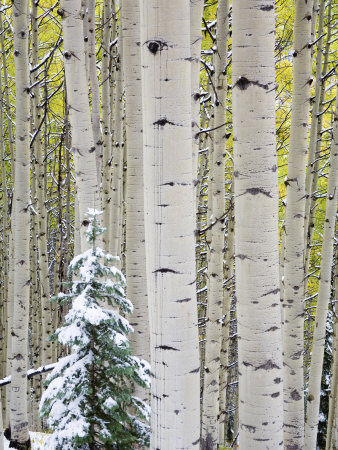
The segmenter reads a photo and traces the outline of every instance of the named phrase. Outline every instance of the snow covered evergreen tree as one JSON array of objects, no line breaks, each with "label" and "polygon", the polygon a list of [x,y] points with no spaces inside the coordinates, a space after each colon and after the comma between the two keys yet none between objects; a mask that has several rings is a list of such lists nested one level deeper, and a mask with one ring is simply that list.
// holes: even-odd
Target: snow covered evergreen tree
[{"label": "snow covered evergreen tree", "polygon": [[[133,331],[127,319],[120,314],[130,314],[133,306],[124,293],[125,278],[119,270],[109,264],[117,258],[104,253],[95,243],[96,239],[104,230],[98,223],[97,217],[101,212],[92,209],[88,210],[89,225],[86,233],[88,242],[92,243],[92,247],[72,260],[69,267],[69,275],[75,278],[69,285],[69,293],[61,294],[56,297],[62,304],[72,302],[72,307],[66,316],[63,326],[57,329],[52,339],[57,339],[59,343],[72,348],[72,354],[61,359],[46,380],[47,388],[41,399],[40,408],[41,417],[47,418],[48,424],[53,431],[49,442],[50,448],[66,450],[93,450],[105,448],[120,450],[149,446],[149,423],[150,409],[143,401],[132,395],[134,384],[150,387],[150,369],[149,364],[132,355],[127,336]],[[115,309],[107,309],[101,305],[108,305]]]}]

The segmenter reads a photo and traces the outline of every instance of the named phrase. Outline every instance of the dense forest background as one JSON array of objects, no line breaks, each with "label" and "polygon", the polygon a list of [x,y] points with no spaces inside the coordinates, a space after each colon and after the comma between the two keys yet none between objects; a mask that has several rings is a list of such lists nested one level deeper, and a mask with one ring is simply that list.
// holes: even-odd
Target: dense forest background
[{"label": "dense forest background", "polygon": [[[48,429],[38,412],[45,374],[26,376],[27,371],[52,364],[69,353],[69,348],[46,339],[62,324],[70,306],[49,299],[68,290],[70,260],[89,247],[83,236],[88,223],[85,214],[88,208],[102,209],[102,225],[108,229],[99,243],[106,252],[120,257],[115,266],[125,275],[127,296],[133,303],[131,346],[135,355],[149,361],[153,372],[152,391],[136,386],[137,396],[152,403],[151,449],[222,448],[263,449],[262,441],[271,439],[268,448],[335,450],[338,441],[337,388],[337,201],[338,157],[337,112],[338,8],[333,0],[224,1],[166,1],[37,0],[4,1],[0,14],[0,150],[1,154],[0,223],[0,377],[3,425],[12,431],[12,441],[24,445],[29,430],[39,431]],[[283,403],[265,404],[264,397],[281,397],[264,377],[254,378],[264,363],[246,359],[246,353],[256,356],[263,347],[272,355],[263,371],[284,383],[284,444],[277,443],[283,424],[266,435],[258,431],[275,413],[283,419]],[[274,281],[270,306],[255,290],[265,275]],[[255,259],[254,235],[266,243],[266,265],[258,276],[255,271],[265,256]],[[268,216],[276,220],[272,241],[261,234]],[[266,182],[264,168],[271,162],[273,180]],[[256,425],[255,414],[268,420]],[[249,193],[251,203],[239,203]],[[255,310],[245,300],[252,295]],[[270,308],[277,301],[277,316]],[[262,141],[269,133],[275,141]],[[259,390],[259,401],[250,390]],[[262,322],[269,333],[262,334]]]}]

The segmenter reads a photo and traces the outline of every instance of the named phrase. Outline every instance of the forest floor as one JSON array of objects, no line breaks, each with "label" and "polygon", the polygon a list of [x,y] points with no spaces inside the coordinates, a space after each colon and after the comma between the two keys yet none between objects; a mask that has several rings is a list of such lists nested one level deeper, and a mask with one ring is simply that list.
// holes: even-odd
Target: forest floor
[{"label": "forest floor", "polygon": [[[45,447],[45,442],[48,436],[48,434],[39,432],[30,432],[31,443],[32,445],[32,450],[47,450],[46,445]],[[4,437],[4,450],[8,450],[9,448],[9,441],[7,441]]]}]

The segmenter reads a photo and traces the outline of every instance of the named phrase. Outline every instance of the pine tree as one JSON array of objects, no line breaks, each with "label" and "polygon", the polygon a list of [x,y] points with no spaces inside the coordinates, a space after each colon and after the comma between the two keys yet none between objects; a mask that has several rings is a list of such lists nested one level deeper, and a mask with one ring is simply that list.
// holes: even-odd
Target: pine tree
[{"label": "pine tree", "polygon": [[[133,331],[127,319],[120,314],[131,314],[133,307],[131,302],[124,297],[125,278],[119,270],[109,264],[117,258],[104,253],[95,243],[96,239],[105,229],[98,224],[97,216],[101,212],[92,209],[88,211],[89,224],[86,234],[91,248],[73,259],[69,267],[69,275],[75,278],[69,285],[69,293],[59,294],[57,298],[63,304],[72,301],[72,307],[66,316],[64,324],[51,336],[62,345],[69,346],[72,350],[71,354],[61,359],[46,380],[47,389],[41,399],[40,408],[41,417],[47,418],[49,426],[54,432],[50,439],[50,448],[66,450],[71,449],[93,449],[106,448],[122,450],[132,448],[135,444],[147,447],[149,439],[149,428],[148,424],[150,412],[148,405],[132,394],[135,384],[149,389],[150,383],[150,370],[149,365],[131,354],[128,338],[128,334]],[[103,303],[115,309],[107,309],[101,306]]]}]

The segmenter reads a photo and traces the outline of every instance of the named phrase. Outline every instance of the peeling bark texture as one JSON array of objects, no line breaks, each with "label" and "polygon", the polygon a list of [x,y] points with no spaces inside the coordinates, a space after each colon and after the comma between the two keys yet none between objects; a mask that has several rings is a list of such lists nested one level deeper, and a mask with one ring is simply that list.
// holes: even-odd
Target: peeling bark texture
[{"label": "peeling bark texture", "polygon": [[[195,201],[192,178],[191,95],[190,13],[189,0],[141,0],[141,38],[143,93],[144,115],[143,119],[144,141],[144,171],[146,254],[150,319],[151,364],[152,372],[156,374],[152,381],[151,450],[198,449],[200,414],[199,358],[195,274],[195,221],[194,217]],[[167,123],[164,127],[155,123],[162,117],[179,126]],[[180,302],[183,298],[192,300]]]},{"label": "peeling bark texture", "polygon": [[321,388],[321,383],[323,364],[325,339],[326,333],[326,322],[331,289],[331,271],[333,259],[333,254],[335,227],[337,207],[338,191],[337,187],[338,173],[338,93],[337,94],[337,102],[334,122],[333,137],[331,152],[326,201],[326,209],[321,257],[319,286],[314,330],[308,392],[308,398],[306,412],[305,437],[305,448],[308,450],[315,450],[317,442],[318,422]]},{"label": "peeling bark texture", "polygon": [[10,407],[10,415],[11,441],[13,448],[19,448],[18,443],[23,445],[29,440],[28,423],[27,382],[26,376],[28,361],[28,332],[30,281],[29,247],[30,241],[30,148],[30,91],[28,43],[29,35],[29,0],[17,0],[13,5],[14,49],[15,76],[16,86],[16,129],[15,144],[16,148],[15,177],[13,200],[14,263],[12,268],[15,272],[13,316],[11,326],[12,351],[11,358],[11,373],[12,377]]},{"label": "peeling bark texture", "polygon": [[[79,215],[81,227],[83,227],[83,221],[88,208],[100,208],[100,204],[96,169],[95,150],[88,96],[88,80],[86,70],[85,52],[81,8],[81,0],[61,0],[61,6],[62,24],[64,40],[64,56],[65,74],[67,85],[67,96],[72,134],[72,150],[74,157],[76,186],[79,205]],[[88,246],[85,234],[81,232],[81,251],[85,250]]]},{"label": "peeling bark texture", "polygon": [[239,448],[245,450],[261,449],[264,441],[264,448],[283,449],[283,418],[281,413],[283,402],[283,382],[275,384],[274,379],[283,379],[280,298],[279,285],[278,226],[278,186],[277,171],[273,168],[277,165],[275,127],[274,18],[274,1],[248,0],[236,0],[233,5],[233,95],[234,158],[236,176],[235,183],[235,249],[238,332],[239,408]]},{"label": "peeling bark texture", "polygon": [[211,190],[208,194],[212,199],[212,217],[215,222],[212,227],[208,268],[209,279],[208,284],[208,294],[205,353],[203,392],[202,405],[202,429],[201,446],[203,450],[210,450],[216,447],[219,442],[219,400],[220,396],[219,389],[221,340],[223,303],[223,269],[224,247],[224,220],[220,220],[225,211],[225,183],[224,172],[226,141],[224,127],[219,126],[225,123],[227,90],[227,79],[224,69],[227,60],[229,28],[229,0],[219,0],[217,12],[217,32],[216,36],[217,46],[215,57],[215,85],[217,98],[214,109],[214,130],[213,135],[214,141],[213,158],[210,162],[210,169],[213,181]]},{"label": "peeling bark texture", "polygon": [[[149,323],[145,255],[144,204],[143,179],[143,139],[141,61],[140,34],[140,4],[132,0],[123,0],[121,10],[123,26],[123,54],[124,74],[126,97],[126,118],[127,161],[126,230],[126,263],[127,297],[133,301],[134,310],[130,317],[130,323],[134,329],[134,333],[130,336],[133,354],[150,362]],[[149,390],[138,388],[135,395],[149,402]]]},{"label": "peeling bark texture", "polygon": [[287,205],[285,215],[285,239],[284,292],[283,314],[284,388],[284,444],[286,449],[304,448],[304,388],[303,369],[304,327],[303,323],[304,313],[303,293],[304,265],[304,217],[306,196],[305,189],[305,175],[308,139],[308,130],[310,99],[310,85],[308,81],[311,77],[311,49],[309,45],[311,37],[311,19],[313,0],[300,0],[295,3],[294,34],[293,85],[291,126],[288,165]]}]

